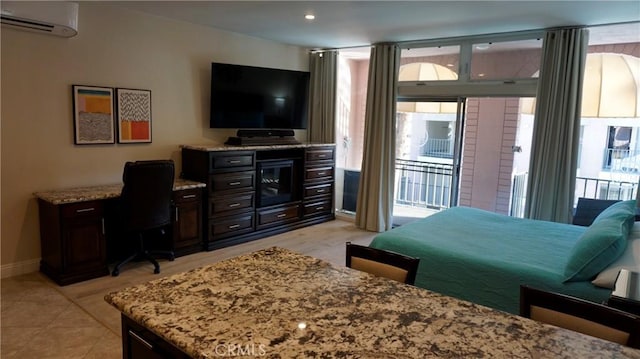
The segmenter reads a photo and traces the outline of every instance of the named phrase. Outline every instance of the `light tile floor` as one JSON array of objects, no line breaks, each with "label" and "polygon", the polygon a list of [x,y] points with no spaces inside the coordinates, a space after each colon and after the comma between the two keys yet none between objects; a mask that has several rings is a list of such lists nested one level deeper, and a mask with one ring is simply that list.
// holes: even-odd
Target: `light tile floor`
[{"label": "light tile floor", "polygon": [[4,279],[1,283],[1,338],[0,357],[5,358],[122,358],[120,335],[102,324],[83,309],[61,293],[52,282],[38,272],[26,275]]},{"label": "light tile floor", "polygon": [[120,326],[120,313],[103,300],[105,293],[173,274],[178,273],[238,255],[273,246],[279,246],[329,261],[340,265],[344,265],[345,241],[368,245],[376,233],[359,230],[351,222],[340,220],[325,223],[238,245],[209,252],[202,252],[178,258],[174,262],[161,261],[161,273],[157,275],[152,274],[152,266],[143,262],[135,263],[123,269],[119,277],[106,276],[62,287],[38,272],[1,280],[0,304],[1,308],[0,325],[0,358],[78,358],[83,359],[98,358],[103,359],[122,358]]}]

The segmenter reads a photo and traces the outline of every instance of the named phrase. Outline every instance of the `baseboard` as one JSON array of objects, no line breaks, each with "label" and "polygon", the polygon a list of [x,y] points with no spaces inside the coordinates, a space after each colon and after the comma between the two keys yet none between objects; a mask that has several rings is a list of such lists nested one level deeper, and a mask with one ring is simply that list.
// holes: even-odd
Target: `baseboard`
[{"label": "baseboard", "polygon": [[348,213],[337,210],[336,209],[335,216],[336,214],[336,219],[340,219],[341,220],[350,222],[355,223],[355,213]]},{"label": "baseboard", "polygon": [[0,266],[0,278],[6,278],[36,272],[39,270],[40,259],[34,259],[15,263],[7,264]]}]

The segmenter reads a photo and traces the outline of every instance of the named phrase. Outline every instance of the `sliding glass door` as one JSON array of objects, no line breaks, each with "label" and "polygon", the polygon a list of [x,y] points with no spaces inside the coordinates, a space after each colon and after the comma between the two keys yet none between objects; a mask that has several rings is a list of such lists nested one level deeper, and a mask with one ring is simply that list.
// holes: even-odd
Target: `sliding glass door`
[{"label": "sliding glass door", "polygon": [[396,130],[396,161],[394,195],[394,224],[400,224],[412,218],[425,217],[438,211],[456,205],[458,201],[458,180],[462,139],[462,130],[464,126],[464,108],[465,102],[463,98],[438,99],[437,100],[421,99],[417,101],[400,101],[397,105]]}]

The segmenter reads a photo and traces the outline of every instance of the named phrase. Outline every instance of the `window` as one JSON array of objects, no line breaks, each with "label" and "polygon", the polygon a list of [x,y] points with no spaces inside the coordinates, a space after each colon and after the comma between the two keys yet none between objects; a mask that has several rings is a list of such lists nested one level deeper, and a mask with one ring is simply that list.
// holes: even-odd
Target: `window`
[{"label": "window", "polygon": [[336,204],[337,214],[355,214],[360,171],[363,153],[365,113],[370,47],[340,51],[338,58],[338,73],[336,115]]},{"label": "window", "polygon": [[474,80],[488,80],[537,78],[539,73],[542,50],[542,39],[532,39],[513,41],[474,43],[472,46],[471,65],[470,79]]}]

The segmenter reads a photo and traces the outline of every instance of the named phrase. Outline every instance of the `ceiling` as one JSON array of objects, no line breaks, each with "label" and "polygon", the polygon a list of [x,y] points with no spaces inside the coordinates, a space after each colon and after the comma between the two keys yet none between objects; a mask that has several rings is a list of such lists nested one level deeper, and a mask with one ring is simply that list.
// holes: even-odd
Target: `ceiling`
[{"label": "ceiling", "polygon": [[[509,32],[573,25],[595,25],[640,21],[640,1],[578,1],[574,0],[536,1],[448,1],[116,1],[109,4],[160,16],[307,48],[339,48],[363,46],[379,42],[396,42]],[[637,42],[640,38],[640,23],[635,23],[628,29],[626,38],[620,38],[618,42]],[[311,21],[304,19],[304,14],[314,14],[316,18]],[[600,35],[592,32],[592,43]]]}]

